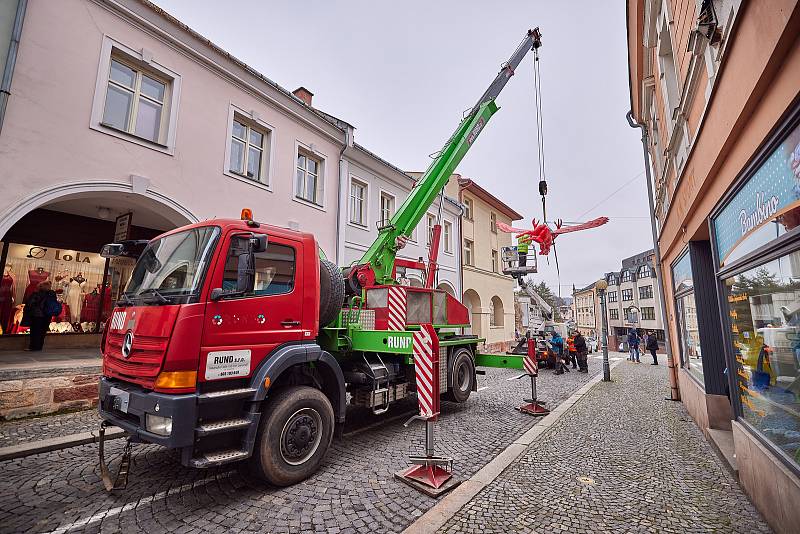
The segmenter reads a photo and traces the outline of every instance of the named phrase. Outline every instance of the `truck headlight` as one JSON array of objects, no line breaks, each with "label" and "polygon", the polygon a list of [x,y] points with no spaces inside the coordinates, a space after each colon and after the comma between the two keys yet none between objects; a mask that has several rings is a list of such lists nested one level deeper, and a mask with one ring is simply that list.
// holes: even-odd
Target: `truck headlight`
[{"label": "truck headlight", "polygon": [[172,429],[172,417],[165,417],[154,415],[147,413],[146,416],[146,430],[153,433],[164,436],[168,436],[171,435]]}]

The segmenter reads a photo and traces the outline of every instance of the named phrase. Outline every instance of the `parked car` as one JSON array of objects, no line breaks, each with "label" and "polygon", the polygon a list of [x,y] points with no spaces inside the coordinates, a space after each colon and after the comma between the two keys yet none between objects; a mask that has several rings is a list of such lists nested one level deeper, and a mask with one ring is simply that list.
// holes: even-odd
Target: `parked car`
[{"label": "parked car", "polygon": [[586,340],[587,347],[589,351],[590,354],[599,350],[599,343],[597,339],[592,337],[587,337]]}]

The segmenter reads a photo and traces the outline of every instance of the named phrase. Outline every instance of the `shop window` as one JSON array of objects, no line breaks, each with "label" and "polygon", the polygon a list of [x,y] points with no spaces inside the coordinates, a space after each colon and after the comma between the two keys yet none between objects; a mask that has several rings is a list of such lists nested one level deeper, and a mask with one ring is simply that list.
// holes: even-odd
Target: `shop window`
[{"label": "shop window", "polygon": [[470,266],[474,265],[474,246],[473,241],[466,239],[464,241],[464,264]]},{"label": "shop window", "polygon": [[625,302],[632,301],[633,299],[633,290],[631,289],[623,289],[622,292],[622,301]]},{"label": "shop window", "polygon": [[252,124],[236,114],[231,127],[229,163],[228,168],[230,172],[256,182],[267,184],[269,143],[270,132],[266,129]]},{"label": "shop window", "polygon": [[367,224],[366,204],[367,200],[367,185],[354,179],[351,179],[350,192],[350,222],[360,226],[366,226]]},{"label": "shop window", "polygon": [[653,298],[653,288],[652,284],[647,286],[642,286],[638,288],[639,294],[639,298],[642,299],[649,299]]},{"label": "shop window", "polygon": [[800,381],[800,282],[796,266],[800,264],[800,251],[795,251],[763,265],[753,268],[724,280],[735,362],[734,376],[738,385],[735,394],[739,398],[743,418],[757,429],[796,463],[800,465],[800,448],[797,443],[800,432],[800,398],[797,393],[797,385]]},{"label": "shop window", "polygon": [[[246,294],[245,297],[275,295],[291,293],[294,287],[295,271],[295,249],[289,246],[270,242],[266,251],[255,254],[255,280],[254,289]],[[235,237],[231,244],[226,260],[223,282],[223,289],[233,289],[237,288],[239,257],[244,248],[239,242],[244,240]]]},{"label": "shop window", "polygon": [[616,291],[612,291],[608,293],[608,298],[609,302],[617,302],[618,300],[618,292]]},{"label": "shop window", "polygon": [[655,307],[641,307],[641,319],[644,320],[654,321],[656,317],[655,316]]},{"label": "shop window", "polygon": [[618,320],[619,318],[619,310],[615,308],[613,308],[609,310],[609,315],[611,320]]},{"label": "shop window", "polygon": [[394,215],[395,211],[395,197],[385,192],[381,192],[380,199],[380,223],[382,226],[389,223]]},{"label": "shop window", "polygon": [[443,224],[443,236],[443,248],[445,253],[452,254],[452,223],[445,221]]},{"label": "shop window", "polygon": [[165,120],[166,116],[165,107],[168,103],[169,81],[155,73],[144,69],[119,55],[112,54],[109,70],[102,125],[124,132],[154,143],[164,144]]},{"label": "shop window", "polygon": [[677,299],[681,352],[683,359],[683,367],[698,378],[703,384],[703,371],[702,354],[696,306],[694,292],[685,295]]},{"label": "shop window", "polygon": [[302,150],[298,150],[296,166],[295,197],[319,206],[323,206],[323,192],[322,161],[308,152]]}]

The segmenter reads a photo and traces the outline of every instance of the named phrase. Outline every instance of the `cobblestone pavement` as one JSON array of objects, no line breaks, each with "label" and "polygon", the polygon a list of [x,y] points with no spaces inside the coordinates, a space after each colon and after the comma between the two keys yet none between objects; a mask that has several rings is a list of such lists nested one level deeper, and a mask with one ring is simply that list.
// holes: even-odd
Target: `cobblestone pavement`
[{"label": "cobblestone pavement", "polygon": [[[128,489],[107,495],[99,479],[96,445],[87,445],[0,463],[0,532],[84,531],[89,532],[145,531],[149,532],[319,532],[340,533],[400,531],[437,502],[393,479],[393,473],[407,466],[407,456],[423,452],[424,426],[418,422],[405,429],[403,412],[414,406],[407,404],[385,414],[395,418],[382,419],[356,412],[344,438],[333,444],[320,471],[309,480],[289,488],[275,489],[249,476],[246,468],[191,469],[182,467],[176,454],[151,445],[135,445]],[[528,380],[507,381],[519,372],[488,369],[486,377],[479,377],[479,386],[489,386],[460,405],[443,403],[441,420],[436,426],[436,454],[454,457],[456,476],[463,479],[472,475],[538,421],[513,409],[531,392]],[[601,369],[598,360],[590,362],[590,376],[573,372],[558,377],[545,370],[539,381],[539,397],[557,406]],[[108,457],[115,469],[123,443],[120,439],[107,444]]]},{"label": "cobblestone pavement", "polygon": [[99,427],[100,419],[96,408],[59,415],[44,416],[12,421],[0,422],[0,447],[6,447],[34,441],[95,430]]},{"label": "cobblestone pavement", "polygon": [[622,362],[612,373],[613,383],[599,383],[569,411],[535,441],[525,453],[456,514],[440,531],[444,533],[659,532],[738,532],[745,533],[771,531],[713,451],[682,405],[665,400],[666,368]]}]

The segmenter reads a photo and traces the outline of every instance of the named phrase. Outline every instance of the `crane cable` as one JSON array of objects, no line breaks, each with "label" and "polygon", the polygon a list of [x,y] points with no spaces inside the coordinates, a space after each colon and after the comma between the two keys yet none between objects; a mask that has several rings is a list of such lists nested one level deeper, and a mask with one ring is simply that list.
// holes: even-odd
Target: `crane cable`
[{"label": "crane cable", "polygon": [[[542,201],[542,209],[543,215],[542,224],[547,224],[546,205],[547,184],[546,180],[544,146],[541,86],[541,81],[539,55],[538,47],[534,47],[533,52],[534,90],[536,114],[537,116],[537,140],[539,175],[539,191]],[[558,259],[556,246],[554,241],[552,246],[559,284],[559,298],[561,298],[560,269]]]}]

